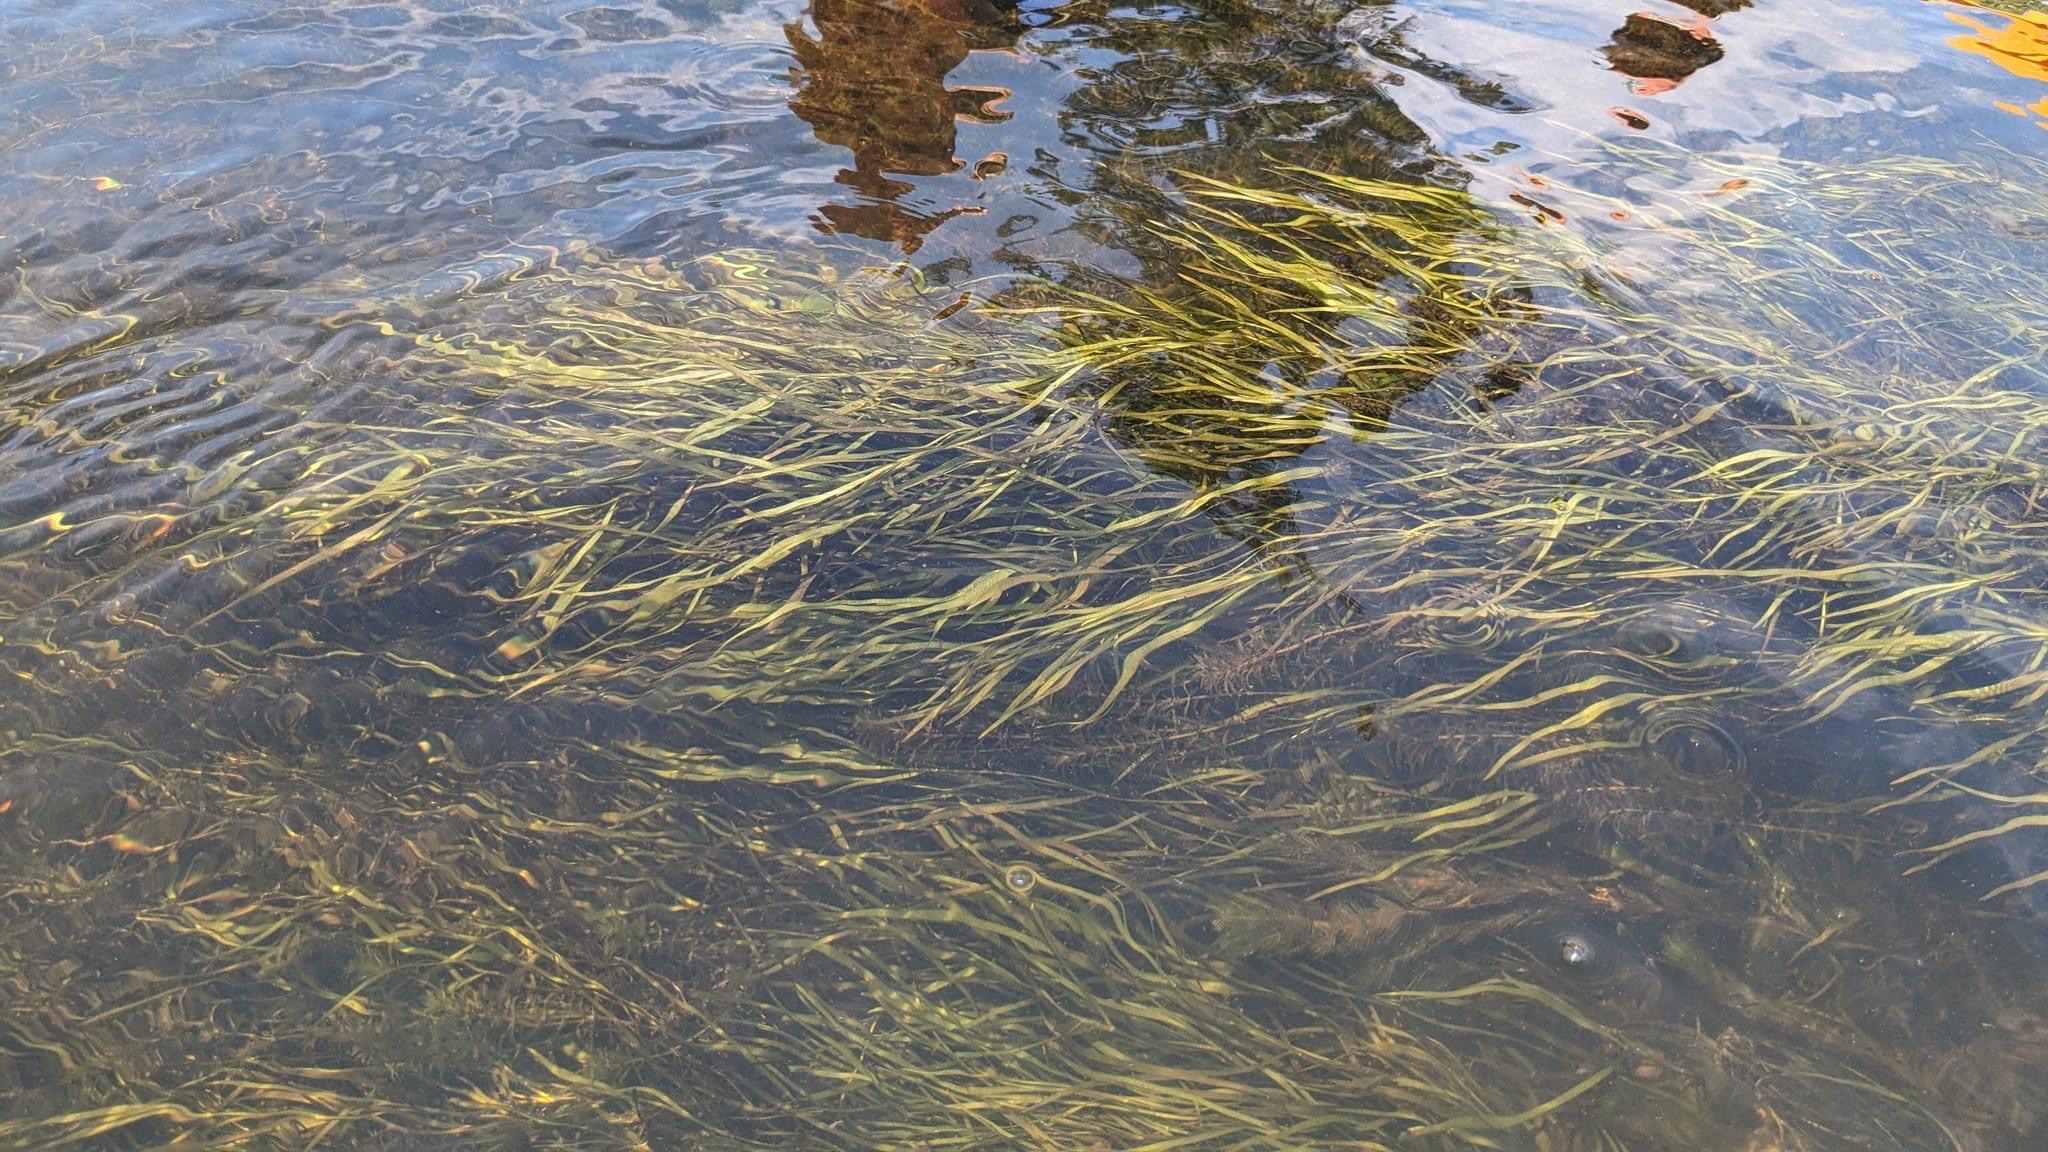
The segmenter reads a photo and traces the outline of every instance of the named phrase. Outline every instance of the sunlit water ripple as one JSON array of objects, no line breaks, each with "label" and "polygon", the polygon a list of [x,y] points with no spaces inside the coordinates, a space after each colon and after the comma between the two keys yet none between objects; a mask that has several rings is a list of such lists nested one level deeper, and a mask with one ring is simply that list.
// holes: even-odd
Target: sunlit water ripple
[{"label": "sunlit water ripple", "polygon": [[608,3],[0,3],[0,906],[18,933],[0,949],[0,1147],[1365,1147],[2031,1149],[2048,1126],[2027,1074],[2048,1059],[2048,367],[2048,18],[2032,5],[1796,0],[1306,0],[1127,6],[974,0],[612,0]]}]

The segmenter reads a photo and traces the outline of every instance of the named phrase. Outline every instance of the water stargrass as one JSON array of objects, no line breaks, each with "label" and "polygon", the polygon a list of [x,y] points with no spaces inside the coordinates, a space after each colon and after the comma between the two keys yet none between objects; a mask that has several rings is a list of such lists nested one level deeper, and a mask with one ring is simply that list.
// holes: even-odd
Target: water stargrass
[{"label": "water stargrass", "polygon": [[[1040,1149],[2022,1147],[2042,1130],[2023,1070],[2048,1051],[2041,993],[2008,950],[2039,879],[2016,846],[1999,881],[1955,900],[1941,862],[1993,843],[2023,845],[2044,808],[2039,520],[2042,299],[2008,274],[2038,254],[2026,165],[1878,161],[1850,171],[1728,155],[1708,177],[1649,146],[1547,180],[1542,224],[1499,213],[1477,194],[1283,168],[1254,183],[1186,176],[1177,215],[1131,223],[1163,257],[1142,276],[974,286],[994,303],[964,312],[909,273],[737,249],[675,266],[544,251],[406,299],[333,301],[350,383],[293,416],[295,429],[195,463],[92,416],[90,368],[37,363],[5,376],[11,455],[89,453],[98,484],[0,528],[0,900],[16,928],[0,946],[0,1147],[1036,1148]],[[1868,710],[1943,736],[1897,781],[1802,770],[1806,733]],[[1666,738],[1723,733],[1732,765]]]}]

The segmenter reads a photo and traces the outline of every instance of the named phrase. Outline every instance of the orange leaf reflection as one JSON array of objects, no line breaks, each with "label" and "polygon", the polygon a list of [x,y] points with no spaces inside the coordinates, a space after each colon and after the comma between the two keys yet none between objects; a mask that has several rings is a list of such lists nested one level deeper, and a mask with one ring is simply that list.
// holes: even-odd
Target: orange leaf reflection
[{"label": "orange leaf reflection", "polygon": [[1952,47],[1985,57],[2015,75],[2030,79],[2048,81],[2048,14],[2030,12],[2009,16],[2006,27],[1995,29],[1974,17],[1952,12],[1947,15],[1953,21],[1976,30],[1977,34],[1954,37],[1946,42]]},{"label": "orange leaf reflection", "polygon": [[[1946,13],[1952,21],[1974,30],[1975,34],[1953,37],[1946,42],[1949,46],[1987,59],[2014,75],[2027,79],[2048,82],[2048,14],[2037,12],[2009,13],[1997,12],[1963,0],[1954,0],[1991,18],[2008,21],[2003,27],[1993,27],[1982,19],[1956,12]],[[2021,116],[2038,115],[2037,125],[2048,130],[2048,96],[2024,108],[2007,100],[1993,100],[1993,107]]]}]

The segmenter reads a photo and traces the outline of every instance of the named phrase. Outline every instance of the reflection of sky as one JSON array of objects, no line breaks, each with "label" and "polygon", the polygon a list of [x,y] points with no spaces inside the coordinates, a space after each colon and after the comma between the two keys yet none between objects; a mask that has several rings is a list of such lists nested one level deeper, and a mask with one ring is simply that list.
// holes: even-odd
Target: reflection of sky
[{"label": "reflection of sky", "polygon": [[[682,255],[735,243],[813,245],[826,208],[855,209],[875,194],[847,184],[851,150],[823,140],[789,108],[802,78],[786,27],[807,25],[805,0],[564,0],[277,6],[216,0],[100,3],[8,10],[0,96],[0,190],[19,224],[51,227],[122,258],[118,234],[177,203],[243,201],[296,220],[357,269],[425,237],[457,257],[503,245],[590,240],[636,254]],[[1669,0],[1402,0],[1384,10],[1399,30],[1402,58],[1370,61],[1387,97],[1445,153],[1478,157],[1504,142],[1559,155],[1584,155],[1584,134],[1630,135],[1614,108],[1639,111],[1655,136],[1830,159],[1887,150],[1950,154],[1986,137],[2022,151],[2048,148],[2029,108],[2048,100],[2048,85],[2025,71],[2031,26],[1985,10],[1913,0],[1760,0],[1708,22]],[[974,51],[944,75],[944,87],[1009,90],[1002,123],[957,122],[954,171],[904,177],[891,210],[946,220],[919,240],[919,264],[988,273],[1011,258],[1059,255],[1122,266],[1068,227],[1097,162],[1145,149],[1258,150],[1277,141],[1219,138],[1220,108],[1293,100],[1331,109],[1329,119],[1293,118],[1317,143],[1346,144],[1358,91],[1326,91],[1292,59],[1228,64],[1228,31],[1201,42],[1213,67],[1170,82],[1195,85],[1225,66],[1304,76],[1309,89],[1168,92],[1158,123],[1117,122],[1114,100],[1155,98],[1145,84],[1172,73],[1137,69],[1105,86],[1100,78],[1135,51],[1180,51],[1168,9],[1090,9],[1026,0],[1016,49]],[[1604,50],[1639,8],[1710,35],[1723,52],[1663,91],[1632,90]],[[1310,5],[1256,16],[1335,54],[1345,37],[1330,9]],[[1507,97],[1478,103],[1434,74],[1495,82]],[[1093,83],[1095,106],[1077,116],[1075,96]],[[394,281],[413,273],[410,255],[390,267]],[[1243,115],[1239,135],[1273,121]]]},{"label": "reflection of sky", "polygon": [[[208,251],[231,252],[244,277],[206,276],[229,296],[259,282],[314,312],[323,300],[392,294],[491,254],[591,242],[625,255],[684,258],[736,245],[817,246],[826,209],[859,206],[867,195],[840,180],[852,157],[791,113],[800,75],[787,29],[807,22],[806,0],[544,0],[537,2],[334,3],[288,8],[229,0],[170,0],[7,9],[0,73],[0,198],[10,206],[0,261],[28,260],[42,289],[91,277],[126,289],[81,295],[75,303],[142,313],[161,285],[186,280]],[[1085,160],[1064,136],[1059,115],[1087,49],[1050,27],[1046,0],[1029,0],[1021,21],[1031,50],[975,51],[945,75],[944,86],[1007,89],[1006,122],[957,124],[957,172],[910,178],[903,211],[947,218],[917,254],[920,263],[989,268],[989,254],[1013,247],[1042,253],[1062,243],[1070,209],[1056,198],[1087,180]],[[839,237],[879,260],[902,255],[891,244]],[[18,335],[59,319],[10,319]]]},{"label": "reflection of sky", "polygon": [[[2030,137],[1994,113],[1994,102],[2024,85],[1983,62],[1954,52],[1944,43],[1956,30],[1939,5],[1818,0],[1762,0],[1703,24],[1689,9],[1654,0],[1527,0],[1511,5],[1484,0],[1404,0],[1397,6],[1405,44],[1420,53],[1496,79],[1535,108],[1526,114],[1505,114],[1462,100],[1446,85],[1411,74],[1389,92],[1446,149],[1473,155],[1504,140],[1570,155],[1580,133],[1615,134],[1617,106],[1641,112],[1658,135],[1842,155],[1868,148],[1941,154],[1984,132],[2019,148],[2048,146],[2048,136]],[[1701,28],[1722,45],[1726,54],[1665,92],[1645,92],[1611,69],[1601,50],[1631,14],[1640,11]],[[1859,120],[1856,124],[1817,130],[1815,122]]]},{"label": "reflection of sky", "polygon": [[[1640,113],[1652,135],[1697,147],[1844,162],[1862,155],[1905,153],[1951,156],[1990,140],[2023,152],[2048,149],[2048,137],[2011,110],[2048,96],[2048,89],[1957,46],[1956,5],[1899,0],[1761,0],[1710,19],[1669,0],[1399,0],[1364,26],[1398,25],[1402,53],[1446,67],[1417,69],[1381,58],[1366,65],[1393,80],[1381,90],[1445,153],[1478,160],[1507,144],[1549,155],[1588,157],[1587,135],[1627,138],[1634,132],[1617,112]],[[1085,170],[1115,148],[1102,126],[1085,138],[1061,129],[1058,106],[1103,69],[1101,45],[1145,13],[1112,10],[1097,25],[1080,22],[1026,33],[1020,53],[977,52],[947,77],[950,85],[1010,88],[1012,121],[990,125],[961,123],[957,150],[965,164],[998,151],[1012,160],[1005,176],[978,186],[966,173],[920,179],[913,201],[922,211],[946,211],[971,203],[987,214],[956,218],[937,230],[917,256],[922,264],[959,257],[983,266],[989,253],[1005,247],[1039,254],[1075,240],[1055,226],[1066,214],[1048,193],[1088,186]],[[1671,86],[1643,85],[1616,71],[1608,50],[1631,15],[1646,13],[1711,39],[1721,54]],[[1443,74],[1499,83],[1508,99],[1480,103]],[[1978,10],[1970,17],[1995,30],[2010,18]],[[1304,25],[1302,33],[1342,40],[1344,32]],[[1518,162],[1541,164],[1524,151]]]},{"label": "reflection of sky", "polygon": [[[615,236],[677,196],[726,182],[748,167],[798,171],[815,146],[786,123],[789,62],[778,19],[726,20],[685,27],[646,4],[638,22],[593,20],[594,5],[556,3],[335,6],[271,11],[269,6],[198,2],[87,6],[9,22],[11,64],[0,80],[0,145],[17,180],[0,179],[12,203],[34,205],[55,181],[112,177],[144,194],[175,194],[196,179],[213,178],[219,194],[255,186],[319,212],[332,224],[374,212],[416,221],[447,216],[451,206],[494,217],[500,228],[462,227],[536,242]],[[756,187],[741,194],[751,211],[727,215],[773,229],[816,199]]]}]

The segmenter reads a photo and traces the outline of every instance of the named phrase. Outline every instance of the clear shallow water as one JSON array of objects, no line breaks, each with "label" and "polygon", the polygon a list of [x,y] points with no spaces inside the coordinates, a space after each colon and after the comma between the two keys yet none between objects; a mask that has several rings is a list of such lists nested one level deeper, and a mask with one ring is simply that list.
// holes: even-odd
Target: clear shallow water
[{"label": "clear shallow water", "polygon": [[2044,1131],[2027,1072],[2043,1065],[2042,624],[2045,37],[2035,10],[1760,2],[1750,5],[775,6],[10,5],[0,10],[0,397],[0,879],[9,918],[0,1071],[8,1146],[1047,1147],[2026,1148]]}]

